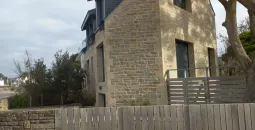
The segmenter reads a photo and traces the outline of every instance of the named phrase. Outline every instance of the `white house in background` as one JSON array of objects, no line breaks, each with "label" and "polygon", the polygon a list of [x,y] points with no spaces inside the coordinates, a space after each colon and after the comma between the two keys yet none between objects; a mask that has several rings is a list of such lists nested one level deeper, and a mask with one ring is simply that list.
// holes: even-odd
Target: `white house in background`
[{"label": "white house in background", "polygon": [[0,79],[0,86],[4,86],[5,84],[4,85],[4,80],[2,79]]}]

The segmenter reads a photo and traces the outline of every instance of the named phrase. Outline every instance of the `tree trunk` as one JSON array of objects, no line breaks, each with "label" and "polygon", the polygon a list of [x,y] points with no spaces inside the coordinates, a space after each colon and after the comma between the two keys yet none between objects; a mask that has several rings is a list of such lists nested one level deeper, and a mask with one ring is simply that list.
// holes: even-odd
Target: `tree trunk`
[{"label": "tree trunk", "polygon": [[253,12],[255,12],[255,0],[238,0],[238,2],[242,4],[244,6],[249,10]]},{"label": "tree trunk", "polygon": [[236,8],[237,0],[227,0],[229,1],[223,0],[219,0],[223,5],[226,11],[226,19],[223,25],[227,30],[227,31],[229,38],[230,43],[236,58],[240,64],[242,69],[246,72],[250,68],[251,64],[251,60],[244,49],[240,40],[239,37],[237,29],[237,23],[236,12]]},{"label": "tree trunk", "polygon": [[[250,26],[251,31],[254,41],[255,39],[255,12],[249,11],[247,12],[249,12]],[[255,4],[254,7],[255,9]]]},{"label": "tree trunk", "polygon": [[[255,62],[252,63],[251,59],[249,57],[244,49],[240,40],[239,37],[237,29],[236,9],[237,0],[219,0],[222,4],[224,7],[226,11],[226,19],[223,25],[227,30],[228,35],[229,37],[229,41],[230,43],[236,58],[240,64],[243,71],[245,72],[246,76],[246,93],[244,99],[247,102],[253,102],[255,98],[254,91],[255,93]],[[238,0],[240,1],[242,0]]]},{"label": "tree trunk", "polygon": [[255,89],[255,62],[254,60],[252,65],[248,70],[246,74],[246,93],[244,99],[246,102],[255,102],[255,93],[254,95]]}]

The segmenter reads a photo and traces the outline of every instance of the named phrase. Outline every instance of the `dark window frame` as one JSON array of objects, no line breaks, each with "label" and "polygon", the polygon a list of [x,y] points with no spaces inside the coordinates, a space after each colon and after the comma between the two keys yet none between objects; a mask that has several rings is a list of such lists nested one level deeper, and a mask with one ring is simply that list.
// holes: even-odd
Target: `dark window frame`
[{"label": "dark window frame", "polygon": [[187,0],[174,0],[174,5],[181,8],[185,10],[187,9]]}]

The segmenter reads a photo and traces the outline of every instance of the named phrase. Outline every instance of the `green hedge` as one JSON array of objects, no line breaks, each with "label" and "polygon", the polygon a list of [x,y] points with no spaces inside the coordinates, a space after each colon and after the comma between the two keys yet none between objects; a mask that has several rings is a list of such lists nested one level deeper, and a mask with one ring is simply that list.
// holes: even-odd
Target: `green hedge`
[{"label": "green hedge", "polygon": [[23,95],[15,95],[9,98],[9,108],[25,108],[29,106],[29,100],[27,96]]}]

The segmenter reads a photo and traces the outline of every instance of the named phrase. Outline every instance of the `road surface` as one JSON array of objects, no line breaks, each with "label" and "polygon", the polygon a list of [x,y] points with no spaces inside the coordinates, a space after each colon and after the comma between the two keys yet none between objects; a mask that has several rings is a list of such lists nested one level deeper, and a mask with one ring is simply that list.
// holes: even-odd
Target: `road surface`
[{"label": "road surface", "polygon": [[7,92],[0,92],[0,99],[9,97],[15,93]]}]

